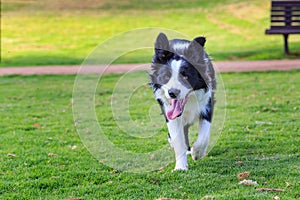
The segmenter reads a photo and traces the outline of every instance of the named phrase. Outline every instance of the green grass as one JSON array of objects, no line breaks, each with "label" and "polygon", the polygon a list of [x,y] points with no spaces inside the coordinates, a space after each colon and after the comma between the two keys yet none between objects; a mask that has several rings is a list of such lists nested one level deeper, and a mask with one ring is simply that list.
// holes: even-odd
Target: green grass
[{"label": "green grass", "polygon": [[[2,49],[1,53],[2,59],[1,66],[55,65],[81,64],[84,59],[97,45],[119,33],[137,28],[150,27],[160,27],[175,30],[187,35],[191,38],[201,35],[207,36],[207,50],[215,60],[249,60],[295,58],[299,57],[300,39],[298,35],[291,35],[289,40],[292,55],[287,57],[283,56],[283,42],[281,36],[268,36],[264,34],[264,30],[269,27],[269,0],[255,0],[250,3],[246,0],[228,0],[208,1],[200,0],[178,1],[163,0],[141,1],[134,0],[118,1],[101,1],[91,0],[82,2],[77,0],[55,1],[12,1],[4,0],[2,4],[2,32],[1,39]],[[124,63],[137,63],[149,62],[152,52],[148,51],[145,55],[139,54],[117,62]]]},{"label": "green grass", "polygon": [[[241,73],[228,73],[222,75],[227,93],[227,116],[222,135],[208,156],[198,162],[194,162],[189,158],[190,168],[189,172],[171,172],[174,166],[174,162],[162,170],[139,174],[117,171],[101,163],[91,155],[82,143],[76,131],[74,124],[72,112],[72,93],[75,76],[5,76],[0,78],[0,119],[0,199],[70,199],[74,198],[93,199],[156,199],[160,197],[182,199],[213,199],[273,199],[276,195],[283,199],[300,199],[300,178],[299,148],[300,144],[299,125],[300,112],[299,101],[300,70],[287,72]],[[154,137],[143,143],[145,140],[127,136],[116,126],[111,113],[110,104],[111,96],[116,82],[120,79],[121,75],[105,75],[96,91],[95,103],[99,122],[105,129],[106,134],[115,145],[133,152],[147,152],[158,146],[167,144],[167,133],[165,127]],[[134,119],[143,121],[149,102],[155,104],[151,90],[146,86],[135,92],[136,104],[131,104],[131,114]],[[237,174],[245,171],[251,172],[249,178],[258,182],[259,187],[238,186]],[[255,188],[282,188],[284,193],[257,192]],[[135,76],[145,76],[145,73],[136,72]],[[137,109],[137,103],[143,109]],[[240,160],[244,165],[236,164]]]}]

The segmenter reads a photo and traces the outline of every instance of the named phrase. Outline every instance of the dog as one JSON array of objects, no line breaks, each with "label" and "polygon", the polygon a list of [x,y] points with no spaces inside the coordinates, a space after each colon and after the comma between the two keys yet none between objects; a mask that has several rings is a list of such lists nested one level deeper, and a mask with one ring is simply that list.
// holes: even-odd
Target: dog
[{"label": "dog", "polygon": [[[187,158],[188,154],[192,155],[193,160],[197,160],[205,156],[208,147],[210,135],[210,130],[213,114],[213,110],[215,101],[214,96],[214,92],[216,85],[215,72],[210,58],[204,49],[206,37],[197,37],[191,41],[180,39],[169,40],[164,33],[160,33],[157,37],[154,47],[154,54],[151,65],[151,71],[149,74],[151,88],[153,88],[154,96],[159,105],[167,123],[168,131],[168,139],[170,144],[174,149],[176,161],[175,170],[188,170],[188,163]],[[199,126],[197,139],[190,149],[188,133],[189,127],[196,122]]]}]

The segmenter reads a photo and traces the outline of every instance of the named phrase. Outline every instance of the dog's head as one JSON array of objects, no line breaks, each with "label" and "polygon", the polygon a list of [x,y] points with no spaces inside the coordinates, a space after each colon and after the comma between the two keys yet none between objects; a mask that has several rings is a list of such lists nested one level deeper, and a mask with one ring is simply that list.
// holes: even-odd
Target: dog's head
[{"label": "dog's head", "polygon": [[169,119],[174,119],[182,114],[185,105],[188,100],[189,96],[193,91],[202,89],[205,91],[214,87],[212,74],[214,74],[209,58],[203,48],[205,44],[206,40],[204,37],[198,37],[191,41],[175,39],[170,41],[164,33],[160,33],[157,38],[155,44],[155,53],[153,57],[151,68],[152,68],[152,72],[150,75],[151,84],[154,90],[161,89],[168,100],[170,104],[170,109],[166,114]]}]

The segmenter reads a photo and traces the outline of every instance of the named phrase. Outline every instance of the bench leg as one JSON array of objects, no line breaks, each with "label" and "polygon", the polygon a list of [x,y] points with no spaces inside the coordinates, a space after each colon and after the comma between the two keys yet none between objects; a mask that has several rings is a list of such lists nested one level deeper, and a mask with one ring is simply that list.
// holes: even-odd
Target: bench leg
[{"label": "bench leg", "polygon": [[282,35],[284,36],[284,49],[285,55],[289,55],[288,39],[288,36],[290,35],[287,34]]}]

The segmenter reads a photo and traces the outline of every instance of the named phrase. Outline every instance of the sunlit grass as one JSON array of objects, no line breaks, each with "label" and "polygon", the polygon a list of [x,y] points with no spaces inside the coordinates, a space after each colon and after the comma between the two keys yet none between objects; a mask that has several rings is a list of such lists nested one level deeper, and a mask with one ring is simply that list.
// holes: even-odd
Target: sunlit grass
[{"label": "sunlit grass", "polygon": [[[97,45],[119,33],[137,28],[152,27],[160,27],[175,30],[187,35],[191,38],[201,35],[206,36],[208,41],[206,47],[211,56],[216,60],[235,60],[244,59],[248,60],[265,59],[279,59],[286,58],[283,54],[283,42],[281,36],[264,35],[264,30],[269,27],[269,1],[252,0],[250,5],[248,1],[201,1],[191,0],[187,2],[161,1],[147,1],[140,3],[133,0],[114,3],[107,1],[98,2],[91,0],[84,3],[78,1],[54,2],[47,1],[43,3],[32,2],[8,1],[3,1],[2,26],[2,35],[1,39],[2,45],[2,61],[1,66],[14,66],[72,64],[80,64],[84,59]],[[294,35],[289,38],[292,55],[287,58],[296,58],[299,53],[300,39],[298,35]],[[139,63],[149,62],[152,52],[143,55],[139,54],[118,62]]]}]

